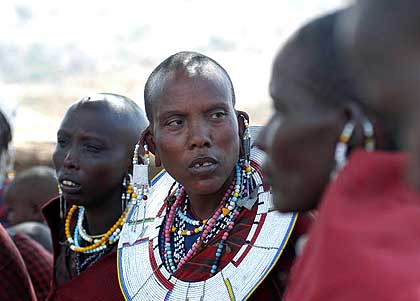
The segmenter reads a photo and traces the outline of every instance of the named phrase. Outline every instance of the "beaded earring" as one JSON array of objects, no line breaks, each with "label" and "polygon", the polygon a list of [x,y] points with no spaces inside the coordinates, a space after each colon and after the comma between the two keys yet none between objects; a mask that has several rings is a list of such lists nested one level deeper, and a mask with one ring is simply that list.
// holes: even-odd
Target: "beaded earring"
[{"label": "beaded earring", "polygon": [[375,150],[375,146],[374,129],[372,123],[367,119],[365,119],[362,126],[363,126],[363,132],[365,140],[364,143],[365,144],[364,146],[366,151],[371,152]]},{"label": "beaded earring", "polygon": [[60,213],[60,218],[63,219],[66,215],[67,209],[66,202],[62,194],[62,191],[59,185],[58,186],[59,197]]},{"label": "beaded earring", "polygon": [[121,206],[123,212],[125,208],[126,208],[130,200],[131,196],[129,192],[129,186],[132,181],[132,176],[130,173],[126,173],[128,174],[124,176],[122,183],[122,187]]},{"label": "beaded earring", "polygon": [[347,159],[348,147],[348,142],[349,142],[354,130],[355,126],[354,122],[350,119],[345,125],[341,134],[339,138],[339,141],[336,146],[334,159],[335,157],[335,167],[331,174],[330,178],[334,179],[337,175],[338,172],[343,168],[346,163]]},{"label": "beaded earring", "polygon": [[[133,159],[133,174],[132,179],[130,185],[131,199],[135,207],[142,205],[143,204],[142,210],[136,210],[135,220],[141,218],[143,219],[142,228],[144,231],[144,221],[146,213],[146,203],[148,196],[150,185],[149,178],[150,156],[147,144],[144,144],[144,155],[143,160],[144,164],[139,164],[139,153],[140,145],[141,144],[137,143],[134,150]],[[133,231],[136,231],[136,224],[133,228]]]},{"label": "beaded earring", "polygon": [[[350,121],[346,123],[346,124],[340,136],[339,141],[337,144],[335,152],[335,159],[336,165],[334,170],[331,174],[331,178],[335,178],[339,170],[343,168],[347,161],[348,145],[347,145],[353,133],[355,126],[354,121]],[[364,138],[364,149],[369,152],[375,151],[374,129],[371,122],[367,118],[363,120],[362,126]]]},{"label": "beaded earring", "polygon": [[246,182],[247,184],[243,193],[242,199],[241,202],[243,202],[248,199],[249,199],[250,193],[253,189],[254,189],[252,181],[249,181],[250,178],[252,173],[252,168],[250,164],[251,139],[251,135],[248,121],[245,116],[241,115],[239,115],[243,118],[244,126],[245,129],[242,137],[243,157],[241,161],[244,175],[245,176],[247,180]]},{"label": "beaded earring", "polygon": [[140,148],[139,144],[136,144],[133,157],[133,176],[132,183],[136,193],[138,194],[140,192],[141,196],[147,194],[150,185],[149,180],[149,176],[150,156],[147,144],[144,145],[144,156],[143,158],[144,164],[139,164],[139,148]]},{"label": "beaded earring", "polygon": [[245,162],[249,163],[250,159],[251,139],[251,135],[250,133],[248,120],[241,114],[240,116],[243,118],[244,126],[245,129],[242,137],[243,157],[243,158],[245,161]]}]

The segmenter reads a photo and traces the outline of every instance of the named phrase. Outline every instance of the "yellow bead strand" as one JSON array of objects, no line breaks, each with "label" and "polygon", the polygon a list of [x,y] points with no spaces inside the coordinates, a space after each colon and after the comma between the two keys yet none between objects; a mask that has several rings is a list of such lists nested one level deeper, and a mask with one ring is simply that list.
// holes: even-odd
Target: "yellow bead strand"
[{"label": "yellow bead strand", "polygon": [[[109,238],[117,229],[118,228],[124,224],[125,217],[127,210],[128,209],[126,209],[117,221],[104,235],[101,239],[94,243],[88,246],[84,247],[76,247],[72,248],[73,251],[81,253],[91,250],[106,244],[108,242]],[[78,206],[74,205],[70,208],[70,209],[66,218],[65,225],[65,234],[68,241],[72,244],[71,230],[70,229],[71,219]]]}]

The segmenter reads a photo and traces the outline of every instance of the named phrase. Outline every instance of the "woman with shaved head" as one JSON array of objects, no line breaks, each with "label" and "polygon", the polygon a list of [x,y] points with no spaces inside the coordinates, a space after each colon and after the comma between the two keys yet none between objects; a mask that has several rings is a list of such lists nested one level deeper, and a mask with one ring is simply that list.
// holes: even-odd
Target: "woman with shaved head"
[{"label": "woman with shaved head", "polygon": [[349,70],[336,42],[337,22],[349,10],[344,10],[320,17],[308,23],[297,31],[280,51],[274,60],[270,86],[270,90],[275,109],[275,113],[260,137],[259,144],[268,155],[263,170],[273,186],[277,208],[282,211],[318,209],[317,217],[313,225],[306,245],[293,270],[290,282],[285,294],[285,301],[361,300],[419,300],[420,272],[412,267],[419,262],[420,243],[413,238],[420,232],[420,196],[408,188],[402,176],[408,159],[396,147],[399,138],[396,126],[376,110],[371,101],[357,87],[357,80]]},{"label": "woman with shaved head", "polygon": [[140,134],[147,125],[144,113],[132,100],[120,95],[102,93],[86,97],[72,105],[68,110],[57,133],[57,143],[53,156],[54,163],[61,193],[60,198],[54,199],[43,208],[44,215],[51,229],[54,253],[54,271],[51,292],[48,300],[121,300],[122,298],[118,284],[116,263],[116,245],[129,208],[125,205],[131,194],[131,154]]}]

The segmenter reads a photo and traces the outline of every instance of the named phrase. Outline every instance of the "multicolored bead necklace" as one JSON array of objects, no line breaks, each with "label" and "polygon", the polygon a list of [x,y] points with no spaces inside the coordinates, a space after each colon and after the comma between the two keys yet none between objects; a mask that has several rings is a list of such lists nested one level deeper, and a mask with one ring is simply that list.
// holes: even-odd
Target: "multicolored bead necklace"
[{"label": "multicolored bead necklace", "polygon": [[[188,200],[185,189],[182,185],[178,185],[177,189],[174,194],[175,200],[173,204],[167,208],[167,211],[161,241],[161,253],[164,264],[169,272],[172,274],[194,256],[202,244],[206,244],[215,237],[222,231],[224,231],[215,254],[215,260],[211,268],[210,273],[215,274],[217,270],[225,244],[230,232],[234,227],[236,219],[242,208],[237,203],[240,198],[249,194],[252,169],[249,164],[242,163],[241,165],[237,164],[235,168],[235,177],[223,197],[212,217],[207,220],[198,221],[187,216]],[[185,236],[198,235],[200,235],[185,255]],[[192,230],[186,230],[186,223],[196,227]],[[182,203],[184,204],[184,210],[181,209]],[[173,245],[170,241],[173,236]]]},{"label": "multicolored bead necklace", "polygon": [[[207,222],[207,219],[202,220],[200,221],[192,219],[187,216],[186,211],[188,207],[188,197],[185,201],[185,207],[183,211],[182,210],[178,208],[176,213],[177,215],[184,223],[189,224],[196,227],[192,230],[187,230],[185,229],[178,231],[180,235],[185,236],[189,236],[202,232]],[[177,231],[177,227],[174,225],[171,230],[174,234]]]}]

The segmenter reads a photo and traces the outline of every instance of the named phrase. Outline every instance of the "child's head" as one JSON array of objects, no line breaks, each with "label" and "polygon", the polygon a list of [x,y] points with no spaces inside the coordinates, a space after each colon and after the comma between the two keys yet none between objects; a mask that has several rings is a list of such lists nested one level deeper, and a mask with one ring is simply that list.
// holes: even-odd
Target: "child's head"
[{"label": "child's head", "polygon": [[43,222],[43,218],[40,211],[41,206],[47,201],[58,195],[57,182],[54,171],[52,168],[45,166],[36,166],[23,171],[17,175],[7,188],[5,192],[5,200],[8,212],[8,218],[11,225],[15,225],[24,222],[32,221]]}]

